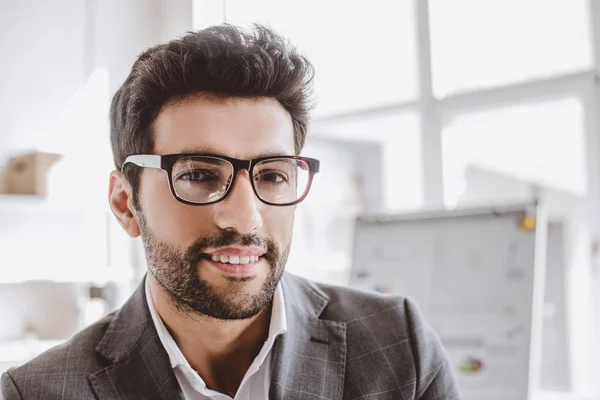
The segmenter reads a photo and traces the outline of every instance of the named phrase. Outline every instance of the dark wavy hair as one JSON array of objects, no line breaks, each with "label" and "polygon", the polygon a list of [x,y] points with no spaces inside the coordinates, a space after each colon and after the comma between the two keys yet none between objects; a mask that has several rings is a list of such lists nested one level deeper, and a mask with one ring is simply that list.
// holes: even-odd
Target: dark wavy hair
[{"label": "dark wavy hair", "polygon": [[[221,99],[234,98],[272,98],[278,101],[292,118],[295,138],[295,152],[299,154],[305,142],[310,111],[312,107],[312,84],[314,73],[313,65],[286,40],[265,26],[255,25],[249,30],[225,24],[189,33],[178,39],[152,47],[143,52],[135,62],[128,77],[113,97],[110,112],[110,133],[115,166],[120,170],[127,156],[134,154],[151,154],[154,148],[153,124],[162,109],[167,105],[197,95],[210,96]],[[137,198],[141,169],[127,164],[125,174],[134,191],[134,204]]]}]

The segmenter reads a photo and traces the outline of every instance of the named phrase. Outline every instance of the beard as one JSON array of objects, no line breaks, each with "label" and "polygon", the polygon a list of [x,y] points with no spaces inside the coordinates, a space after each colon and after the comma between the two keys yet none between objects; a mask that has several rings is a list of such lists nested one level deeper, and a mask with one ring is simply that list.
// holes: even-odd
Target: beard
[{"label": "beard", "polygon": [[[222,320],[242,320],[255,316],[272,303],[274,293],[283,273],[289,252],[290,245],[281,253],[273,241],[256,234],[242,235],[234,231],[223,231],[219,234],[200,238],[183,251],[157,238],[148,227],[143,214],[139,212],[140,220],[140,229],[149,271],[169,295],[172,305],[179,311],[190,315],[205,316]],[[266,261],[269,267],[266,279],[258,291],[251,293],[246,286],[247,282],[254,278],[244,277],[227,277],[230,286],[221,291],[216,290],[209,282],[200,278],[198,267],[199,262],[206,257],[204,251],[209,248],[217,248],[234,245],[245,246],[257,246],[267,250],[261,258]]]}]

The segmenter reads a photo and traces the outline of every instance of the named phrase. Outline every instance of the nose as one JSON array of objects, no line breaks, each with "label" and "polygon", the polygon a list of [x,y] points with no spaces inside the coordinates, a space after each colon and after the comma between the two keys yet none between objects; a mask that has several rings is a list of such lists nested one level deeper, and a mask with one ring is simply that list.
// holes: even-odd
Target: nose
[{"label": "nose", "polygon": [[256,196],[253,189],[249,174],[247,170],[241,170],[238,174],[232,187],[227,197],[222,201],[216,204],[217,210],[215,217],[215,222],[218,227],[224,230],[235,230],[241,234],[248,234],[261,228],[263,224],[263,220],[258,208],[260,200]]}]

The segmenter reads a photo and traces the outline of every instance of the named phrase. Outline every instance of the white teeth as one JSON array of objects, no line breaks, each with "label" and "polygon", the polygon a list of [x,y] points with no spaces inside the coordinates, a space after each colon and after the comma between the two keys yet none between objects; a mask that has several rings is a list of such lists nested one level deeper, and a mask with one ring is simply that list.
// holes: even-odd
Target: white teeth
[{"label": "white teeth", "polygon": [[249,256],[240,256],[239,259],[239,263],[242,264],[248,264],[250,261],[251,257]]},{"label": "white teeth", "polygon": [[260,256],[233,256],[215,255],[211,255],[212,261],[217,262],[235,264],[247,264],[251,262],[257,262],[260,258]]}]

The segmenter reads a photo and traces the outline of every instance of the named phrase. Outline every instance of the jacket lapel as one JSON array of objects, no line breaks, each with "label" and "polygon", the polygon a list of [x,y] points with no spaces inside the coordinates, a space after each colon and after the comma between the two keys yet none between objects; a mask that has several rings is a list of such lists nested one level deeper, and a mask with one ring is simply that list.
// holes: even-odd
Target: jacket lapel
[{"label": "jacket lapel", "polygon": [[89,377],[91,385],[99,399],[144,399],[148,400],[159,399],[184,399],[183,395],[174,374],[167,354],[162,345],[154,327],[146,302],[144,286],[145,278],[134,294],[115,316],[96,350],[100,354],[114,363]]},{"label": "jacket lapel", "polygon": [[339,322],[320,320],[319,316],[328,304],[328,296],[315,286],[305,281],[286,273],[282,280],[288,325],[288,331],[276,339],[272,352],[270,399],[284,399],[289,398],[342,400],[345,370],[346,364],[346,325]]}]

